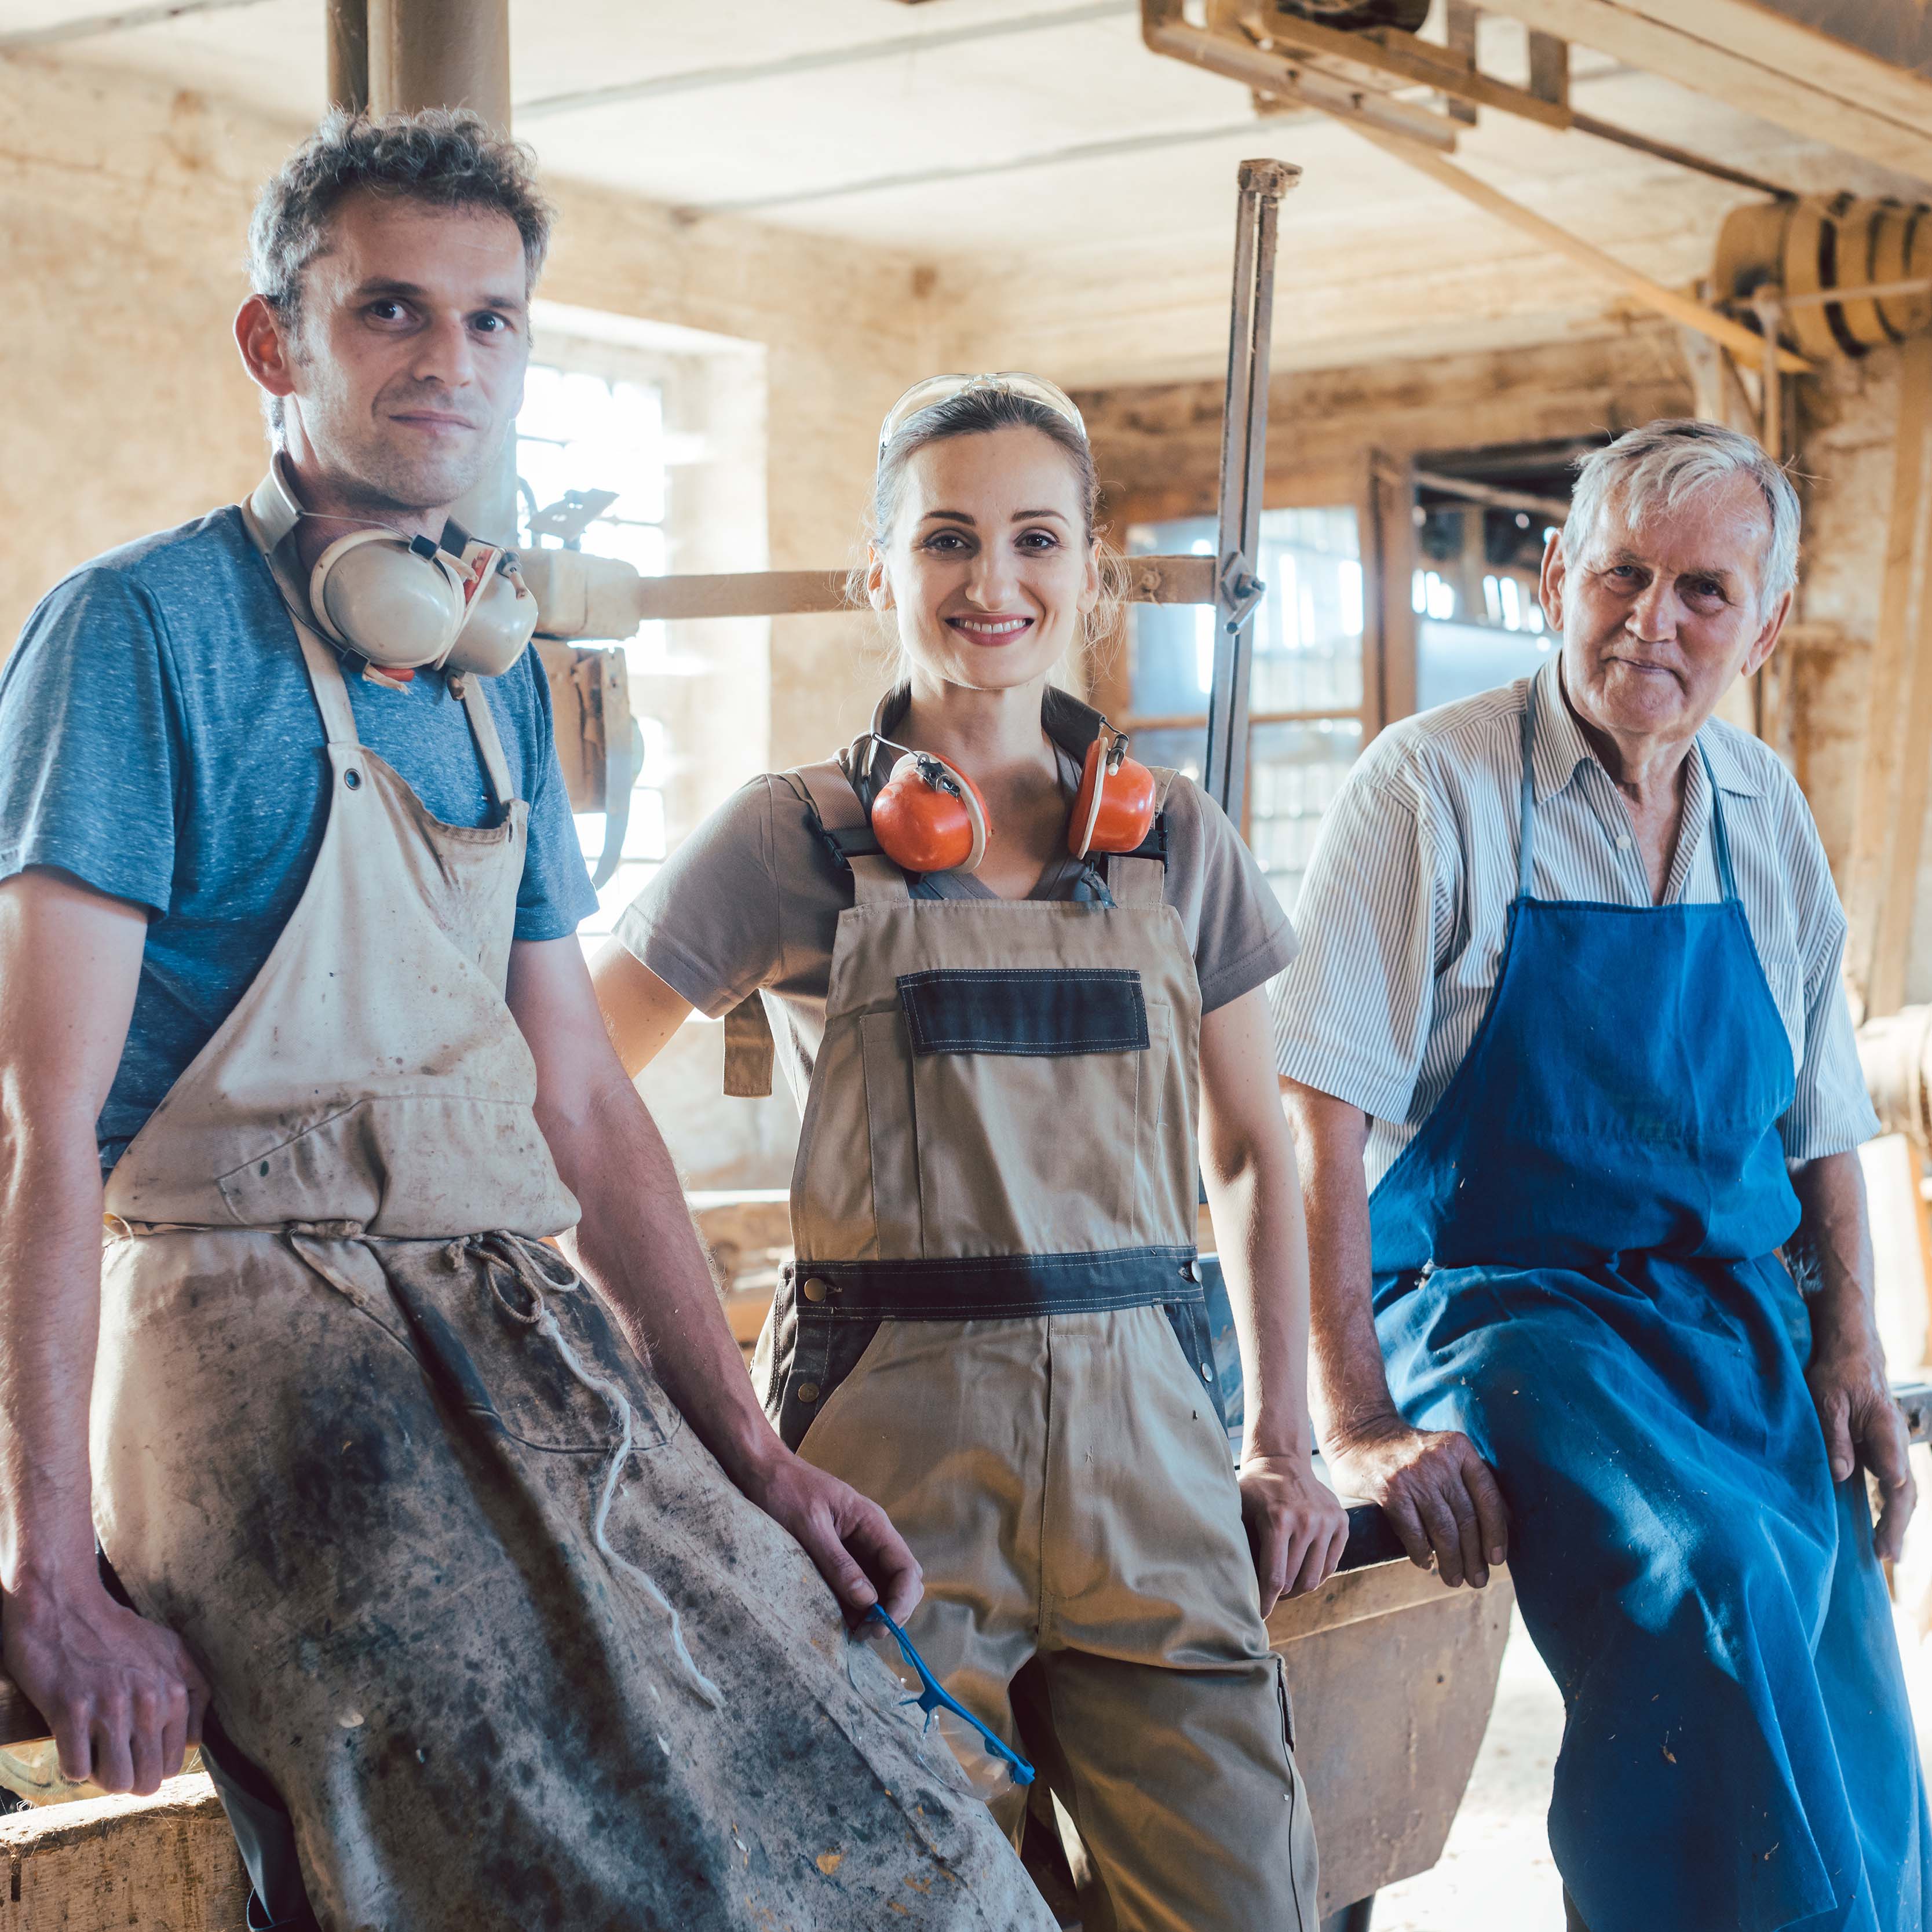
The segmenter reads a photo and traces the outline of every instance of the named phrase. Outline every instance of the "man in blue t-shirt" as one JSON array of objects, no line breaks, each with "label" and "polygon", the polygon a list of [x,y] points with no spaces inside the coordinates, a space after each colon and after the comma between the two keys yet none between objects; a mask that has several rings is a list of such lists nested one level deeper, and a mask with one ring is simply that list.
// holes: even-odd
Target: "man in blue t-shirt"
[{"label": "man in blue t-shirt", "polygon": [[[545,679],[530,652],[486,678],[391,650],[395,598],[515,594],[466,566],[448,510],[498,460],[519,403],[549,214],[518,151],[466,115],[329,120],[266,189],[250,238],[255,288],[236,326],[244,363],[268,400],[286,515],[280,529],[232,506],[93,559],[49,592],[0,676],[0,1514],[4,1664],[52,1726],[68,1776],[150,1792],[203,1732],[269,1923],[308,1924],[302,1879],[332,1921],[452,1927],[527,1922],[477,1905],[464,1874],[570,1871],[574,1920],[700,1923],[684,1906],[600,1903],[597,1860],[644,1850],[716,1904],[749,1864],[718,1835],[803,1828],[784,1787],[817,1750],[858,1753],[872,1772],[821,1770],[895,1863],[910,1838],[890,1790],[920,1784],[854,1716],[825,1717],[849,1693],[805,1580],[743,1498],[791,1532],[850,1616],[916,1600],[918,1568],[876,1506],[785,1452],[755,1402],[659,1136],[610,1051],[574,931],[594,904],[556,764]],[[763,1796],[747,1810],[649,1787],[718,1746],[685,1703],[645,1724],[643,1754],[607,1763],[649,1670],[710,1688],[672,1617],[664,1655],[632,1664],[668,1603],[640,1566],[657,1562],[709,1671],[750,1670],[730,1748]],[[427,1173],[457,1191],[498,1176],[502,1215],[446,1227],[409,1178]],[[568,1246],[598,1300],[574,1286],[518,1196],[581,1210]],[[401,1014],[424,1016],[388,1066],[366,1048]],[[643,1456],[667,1396],[692,1429]],[[260,1333],[268,1306],[292,1310],[285,1334]],[[97,1568],[94,1522],[126,1591]],[[303,1846],[297,1878],[281,1799]]]}]

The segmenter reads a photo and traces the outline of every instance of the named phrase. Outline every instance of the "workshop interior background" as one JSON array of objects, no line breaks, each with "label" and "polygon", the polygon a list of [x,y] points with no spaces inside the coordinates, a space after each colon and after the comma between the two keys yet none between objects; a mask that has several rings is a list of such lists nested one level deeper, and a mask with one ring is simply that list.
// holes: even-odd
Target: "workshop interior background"
[{"label": "workshop interior background", "polygon": [[[1768,197],[1652,152],[1372,70],[1351,84],[1453,129],[1453,166],[1606,258],[1594,267],[1318,107],[1151,50],[1138,0],[510,0],[514,133],[533,146],[562,218],[542,303],[517,464],[528,509],[580,490],[616,493],[581,542],[646,574],[842,568],[852,558],[882,412],[910,381],[938,370],[1031,369],[1073,392],[1094,432],[1112,541],[1126,551],[1213,552],[1237,162],[1276,154],[1305,170],[1282,209],[1246,833],[1290,911],[1322,809],[1365,742],[1392,718],[1522,674],[1553,647],[1534,603],[1535,562],[1577,452],[1658,415],[1722,416],[1778,442],[1802,481],[1807,546],[1796,619],[1774,664],[1730,708],[1787,760],[1808,794],[1853,923],[1854,1010],[1872,1021],[1932,1002],[1932,12],[1918,0],[1436,0],[1414,40],[1512,88],[1801,196],[1770,242],[1726,218]],[[230,339],[254,191],[327,104],[323,0],[207,0],[101,13],[102,0],[0,3],[0,244],[8,290],[0,454],[0,641],[59,575],[94,552],[244,494],[263,467],[262,416]],[[824,754],[864,724],[888,663],[868,614],[648,622],[621,647],[643,750],[620,855],[584,940],[593,950],[668,849],[747,777]],[[692,1190],[767,1207],[789,1178],[796,1122],[788,1102],[722,1097],[720,1028],[694,1018],[644,1083]],[[1161,762],[1200,762],[1212,609],[1139,606],[1084,676],[1095,698]],[[1868,1150],[1888,1349],[1901,1376],[1932,1354],[1923,1093],[1900,1072],[1894,1135]],[[1767,289],[1796,299],[1771,317],[1805,367],[1764,387],[1762,358],[1668,312],[1658,290],[1757,330]],[[752,1214],[717,1222],[713,1245],[734,1300],[761,1306],[781,1252]],[[1914,1654],[1932,1598],[1910,1554],[1898,1584]],[[1148,9],[1211,36],[1242,10],[1177,3]],[[1916,1069],[1923,1026],[1873,1029],[1874,1050]],[[1834,306],[1801,299],[1810,292],[1894,280],[1905,292]],[[1377,1926],[1461,1924],[1452,1904],[1411,1919],[1391,1893]],[[586,852],[602,851],[604,814],[584,814]]]}]

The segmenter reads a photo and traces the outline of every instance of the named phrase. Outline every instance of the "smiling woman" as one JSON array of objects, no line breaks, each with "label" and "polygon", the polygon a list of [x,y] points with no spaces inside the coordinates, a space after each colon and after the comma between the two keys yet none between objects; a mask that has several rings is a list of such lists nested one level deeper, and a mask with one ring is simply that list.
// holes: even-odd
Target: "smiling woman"
[{"label": "smiling woman", "polygon": [[[694,1006],[727,1018],[727,1078],[746,1094],[768,1086],[775,1012],[804,1121],[791,1204],[798,1260],[781,1283],[754,1368],[769,1417],[788,1445],[881,1502],[922,1564],[927,1592],[910,1629],[944,1688],[1000,1737],[1035,1756],[1124,1918],[1214,1931],[1314,1918],[1312,1839],[1262,1617],[1280,1594],[1313,1588],[1340,1559],[1346,1519],[1311,1470],[1303,1379],[1306,1271],[1292,1156],[1268,1062],[1262,985],[1294,951],[1289,924],[1228,821],[1184,774],[1139,766],[1108,722],[1048,680],[1106,616],[1108,567],[1094,534],[1095,470],[1078,410],[1037,376],[938,377],[913,389],[885,419],[864,565],[854,583],[895,637],[901,680],[838,758],[755,780],[697,830],[625,914],[596,972],[608,1026],[634,1075]],[[1231,1468],[1194,1246],[1197,1172],[1206,1178],[1251,1390],[1240,1467]]]}]

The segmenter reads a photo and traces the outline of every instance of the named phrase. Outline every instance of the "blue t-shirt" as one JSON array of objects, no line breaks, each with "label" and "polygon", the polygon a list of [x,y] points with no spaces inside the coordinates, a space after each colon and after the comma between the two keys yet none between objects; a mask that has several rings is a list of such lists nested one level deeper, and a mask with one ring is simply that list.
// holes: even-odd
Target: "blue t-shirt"
[{"label": "blue t-shirt", "polygon": [[[328,800],[325,733],[292,620],[236,508],[95,558],[58,584],[34,611],[0,677],[0,879],[34,865],[56,867],[97,890],[150,908],[151,918],[129,1034],[98,1129],[104,1170],[112,1164],[200,1048],[214,1035],[257,973],[303,893],[324,832]],[[567,936],[596,904],[555,754],[548,683],[533,650],[504,675],[484,681],[518,796],[530,800],[530,836],[514,930],[520,940]],[[478,826],[495,815],[464,705],[451,699],[442,674],[424,671],[399,692],[352,675],[346,682],[360,741],[397,770],[432,814],[447,823]]]}]

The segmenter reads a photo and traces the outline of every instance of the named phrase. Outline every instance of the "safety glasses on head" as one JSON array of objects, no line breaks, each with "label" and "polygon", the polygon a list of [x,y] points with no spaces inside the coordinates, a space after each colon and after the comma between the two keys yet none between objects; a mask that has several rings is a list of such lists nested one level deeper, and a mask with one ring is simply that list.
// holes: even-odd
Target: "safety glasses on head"
[{"label": "safety glasses on head", "polygon": [[974,374],[956,374],[934,376],[916,384],[904,393],[885,416],[880,432],[878,450],[882,456],[894,436],[912,416],[974,391],[982,389],[1006,392],[1039,404],[1065,420],[1084,439],[1086,434],[1083,417],[1072,399],[1054,383],[1025,372],[1009,371]]}]

